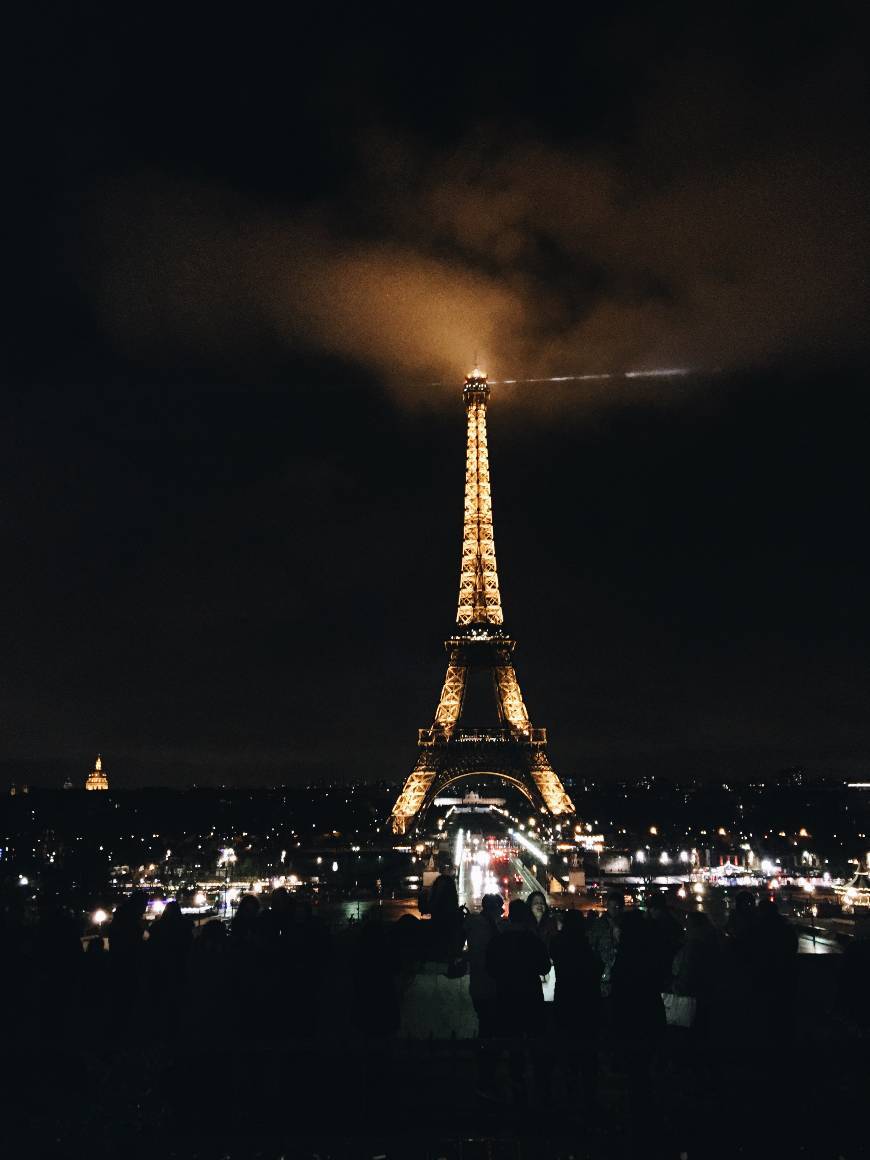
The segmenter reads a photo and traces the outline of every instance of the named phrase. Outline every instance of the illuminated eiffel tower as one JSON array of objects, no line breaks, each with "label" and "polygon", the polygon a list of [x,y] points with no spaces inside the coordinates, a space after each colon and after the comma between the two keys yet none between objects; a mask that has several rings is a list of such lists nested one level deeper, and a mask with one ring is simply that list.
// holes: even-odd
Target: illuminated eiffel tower
[{"label": "illuminated eiffel tower", "polygon": [[444,642],[448,657],[447,673],[432,726],[419,731],[419,757],[393,808],[390,821],[395,833],[404,833],[422,819],[435,797],[454,781],[476,775],[495,775],[513,784],[527,797],[536,811],[556,816],[574,813],[574,807],[547,756],[545,729],[532,727],[511,660],[516,642],[504,629],[494,544],[486,423],[486,407],[490,392],[485,374],[476,369],[466,377],[463,393],[467,414],[467,450],[463,545],[456,631]]}]

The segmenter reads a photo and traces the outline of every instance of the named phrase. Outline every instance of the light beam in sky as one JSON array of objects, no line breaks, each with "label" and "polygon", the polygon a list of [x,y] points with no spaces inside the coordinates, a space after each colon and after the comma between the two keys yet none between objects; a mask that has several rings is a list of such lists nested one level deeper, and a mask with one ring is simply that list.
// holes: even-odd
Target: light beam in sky
[{"label": "light beam in sky", "polygon": [[[711,371],[705,371],[692,368],[673,367],[608,373],[604,372],[516,379],[488,380],[491,385],[515,385],[557,383],[600,381],[612,380],[617,381],[650,378],[676,378],[699,374],[717,373],[718,367]],[[447,384],[441,382],[428,384],[433,387],[440,387]]]}]

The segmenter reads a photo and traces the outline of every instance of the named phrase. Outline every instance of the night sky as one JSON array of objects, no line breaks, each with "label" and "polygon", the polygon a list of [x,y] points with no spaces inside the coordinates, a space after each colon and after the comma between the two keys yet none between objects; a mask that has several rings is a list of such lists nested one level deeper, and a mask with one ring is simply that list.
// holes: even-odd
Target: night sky
[{"label": "night sky", "polygon": [[518,637],[517,670],[534,723],[549,727],[555,768],[570,776],[754,776],[797,765],[818,771],[870,774],[867,239],[867,89],[857,5],[830,4],[808,17],[756,6],[580,6],[571,26],[560,9],[482,7],[455,20],[447,9],[326,5],[279,24],[256,10],[167,12],[123,6],[112,14],[33,11],[6,28],[14,63],[6,128],[6,289],[0,462],[4,556],[1,771],[6,780],[48,784],[85,777],[99,749],[112,785],[299,783],[314,777],[402,780],[414,763],[416,730],[432,721],[458,589],[464,466],[463,378],[477,351],[492,380],[685,367],[683,377],[494,387],[489,417],[496,542],[507,627]]}]

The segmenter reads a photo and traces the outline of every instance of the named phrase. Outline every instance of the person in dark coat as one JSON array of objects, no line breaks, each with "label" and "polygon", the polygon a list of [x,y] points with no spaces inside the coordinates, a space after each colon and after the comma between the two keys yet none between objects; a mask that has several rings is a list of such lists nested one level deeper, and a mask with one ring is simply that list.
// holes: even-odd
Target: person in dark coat
[{"label": "person in dark coat", "polygon": [[648,1126],[653,1110],[651,1098],[651,1064],[665,1031],[666,1021],[660,986],[660,969],[655,957],[653,940],[650,936],[644,916],[638,910],[627,910],[622,918],[618,946],[611,976],[612,984],[610,1001],[613,1036],[617,1062],[626,1079],[630,1113],[634,1130],[640,1133],[644,1125]]},{"label": "person in dark coat", "polygon": [[683,941],[683,933],[679,923],[668,907],[666,894],[655,892],[647,900],[647,932],[656,966],[660,990],[665,991],[670,987],[674,959]]},{"label": "person in dark coat", "polygon": [[624,910],[624,890],[615,888],[608,891],[605,913],[592,920],[589,932],[590,942],[603,966],[600,983],[602,996],[609,997],[611,990],[611,978],[619,941],[620,927]]},{"label": "person in dark coat", "polygon": [[108,929],[109,953],[109,974],[113,1015],[112,1027],[116,1036],[123,1040],[128,1036],[133,1013],[140,996],[140,988],[144,947],[144,916],[148,900],[142,891],[134,891],[130,896],[121,901],[115,911]]},{"label": "person in dark coat", "polygon": [[551,961],[543,942],[535,932],[527,904],[516,898],[510,903],[508,925],[488,944],[485,967],[496,983],[496,1025],[501,1035],[512,1040],[509,1065],[515,1096],[522,1101],[525,1095],[522,1083],[524,1059],[523,1040],[530,1041],[533,1064],[543,1102],[549,1099],[550,1054],[546,1049],[546,1014],[541,977],[550,969]]},{"label": "person in dark coat", "polygon": [[583,916],[580,912],[572,910],[565,914],[561,931],[557,932],[551,940],[551,955],[556,974],[554,1013],[558,1033],[559,1055],[566,1072],[575,1085],[578,1076],[582,1075],[583,1089],[588,1104],[594,1104],[596,1096],[598,1049],[602,1002],[600,987],[601,961],[590,945]]},{"label": "person in dark coat", "polygon": [[360,926],[353,955],[352,966],[355,995],[354,1014],[358,1028],[368,1040],[383,1041],[397,1033],[401,1020],[401,1008],[397,976],[401,965],[395,940],[390,929],[372,912],[368,912]]},{"label": "person in dark coat", "polygon": [[460,953],[462,944],[462,921],[455,878],[452,872],[452,866],[444,865],[430,887],[428,907],[431,917],[432,957],[453,962]]},{"label": "person in dark coat", "polygon": [[779,912],[775,902],[763,899],[758,905],[756,922],[751,941],[751,969],[754,1003],[759,1029],[767,1037],[770,1047],[780,1050],[790,1047],[794,1033],[795,996],[797,983],[798,936],[794,929]]},{"label": "person in dark coat", "polygon": [[64,1039],[68,1031],[68,1016],[78,1003],[82,972],[83,951],[78,924],[57,898],[47,893],[40,895],[38,909],[39,919],[34,933],[33,952],[33,980],[37,1002],[36,1009],[40,1033],[44,1037]]},{"label": "person in dark coat", "polygon": [[487,894],[482,897],[480,913],[469,915],[465,921],[465,929],[469,967],[469,992],[478,1021],[479,1049],[477,1053],[478,1075],[478,1093],[487,1098],[492,1097],[496,1059],[489,1043],[498,1033],[498,1003],[497,986],[487,967],[487,955],[490,944],[503,930],[503,900],[500,894]]},{"label": "person in dark coat", "polygon": [[192,924],[188,916],[183,914],[177,901],[173,900],[166,904],[161,915],[151,925],[147,947],[151,989],[155,1001],[154,1010],[165,1034],[176,1034],[179,1029],[181,1012],[186,1005],[189,959],[192,942]]},{"label": "person in dark coat", "polygon": [[691,997],[696,1000],[696,1011],[692,1029],[694,1041],[705,1040],[709,1037],[712,1027],[712,1016],[719,977],[720,947],[717,933],[704,912],[693,911],[688,914],[685,939],[673,962],[671,983],[667,989],[677,995]]}]

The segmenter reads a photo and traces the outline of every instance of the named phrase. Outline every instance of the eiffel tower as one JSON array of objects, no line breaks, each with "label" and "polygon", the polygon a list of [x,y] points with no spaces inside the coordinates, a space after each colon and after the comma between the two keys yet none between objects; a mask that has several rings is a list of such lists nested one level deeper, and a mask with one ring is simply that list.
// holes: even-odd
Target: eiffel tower
[{"label": "eiffel tower", "polygon": [[463,394],[467,415],[467,449],[463,544],[456,630],[445,642],[448,659],[446,676],[432,726],[419,731],[418,759],[392,810],[390,821],[394,833],[405,833],[422,819],[435,798],[452,782],[474,775],[495,775],[514,785],[528,798],[535,811],[556,816],[574,813],[574,806],[548,759],[546,730],[531,725],[512,662],[515,641],[504,628],[494,545],[485,409],[491,392],[485,374],[476,368],[466,378]]}]

